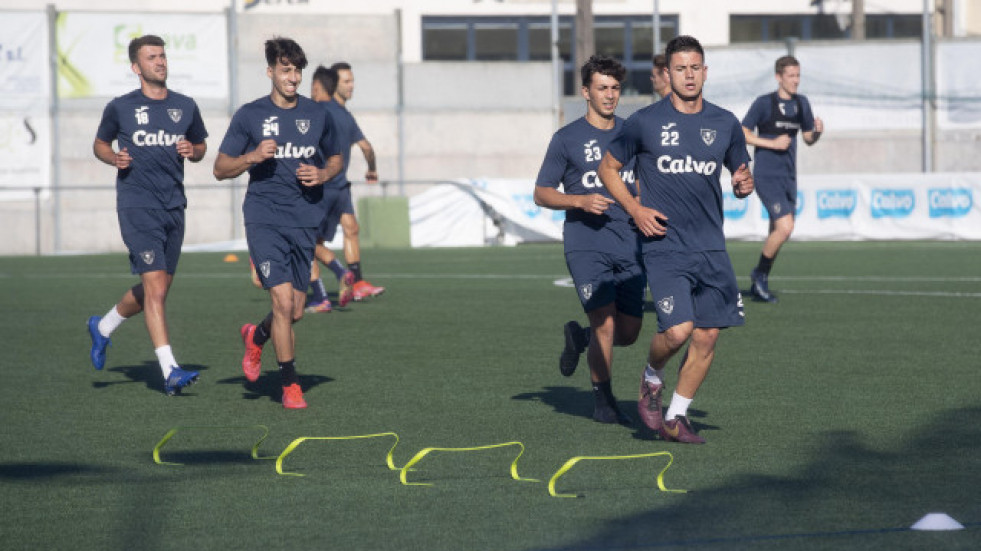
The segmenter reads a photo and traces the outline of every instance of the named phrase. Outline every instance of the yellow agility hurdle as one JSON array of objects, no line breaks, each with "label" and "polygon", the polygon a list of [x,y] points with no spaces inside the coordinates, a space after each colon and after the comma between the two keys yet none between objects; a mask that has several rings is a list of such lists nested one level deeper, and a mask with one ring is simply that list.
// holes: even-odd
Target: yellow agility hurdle
[{"label": "yellow agility hurdle", "polygon": [[386,463],[389,469],[393,471],[398,470],[393,461],[393,452],[399,441],[398,435],[393,432],[385,432],[373,434],[344,436],[305,436],[297,438],[290,443],[278,457],[276,460],[276,470],[278,474],[289,476],[305,476],[304,474],[292,472],[285,472],[282,467],[286,456],[293,452],[301,443],[310,440],[351,440],[366,439],[389,436],[394,438],[395,442],[389,450],[386,456]]},{"label": "yellow agility hurdle", "polygon": [[263,432],[262,436],[255,442],[251,449],[251,458],[257,460],[275,459],[275,456],[267,457],[260,457],[258,454],[258,448],[269,435],[269,429],[264,425],[256,425],[207,426],[178,426],[169,430],[153,449],[152,454],[155,463],[162,465],[182,465],[182,463],[163,461],[160,457],[160,453],[163,446],[179,432],[183,430],[216,430],[239,429],[261,429]]},{"label": "yellow agility hurdle", "polygon": [[664,455],[668,457],[668,463],[660,472],[657,477],[657,485],[660,490],[666,492],[687,493],[686,490],[669,489],[665,487],[663,480],[664,473],[666,472],[673,462],[673,457],[671,453],[666,451],[631,455],[609,456],[579,456],[569,459],[550,479],[548,485],[549,494],[554,497],[572,498],[581,497],[581,494],[560,494],[556,492],[555,487],[557,480],[579,462],[583,460],[620,460],[653,457]]},{"label": "yellow agility hurdle", "polygon": [[415,464],[432,451],[449,452],[466,452],[477,451],[512,446],[518,446],[520,451],[511,464],[510,472],[512,479],[521,481],[534,482],[540,482],[538,479],[523,478],[518,475],[517,466],[518,461],[525,451],[525,446],[519,441],[510,442],[480,446],[461,448],[449,448],[431,447],[422,449],[400,469],[400,480],[403,485],[418,485],[431,486],[431,483],[411,483],[407,481],[407,474]]}]

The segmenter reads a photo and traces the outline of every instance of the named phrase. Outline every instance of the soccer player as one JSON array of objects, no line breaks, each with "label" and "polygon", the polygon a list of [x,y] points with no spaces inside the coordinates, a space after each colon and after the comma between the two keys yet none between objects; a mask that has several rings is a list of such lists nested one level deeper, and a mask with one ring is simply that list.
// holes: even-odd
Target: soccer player
[{"label": "soccer player", "polygon": [[[534,196],[536,204],[550,209],[566,211],[563,240],[566,260],[583,308],[589,320],[589,329],[585,330],[575,321],[568,322],[564,327],[566,344],[559,361],[560,372],[567,377],[575,371],[581,353],[588,347],[587,361],[589,365],[594,397],[594,419],[601,422],[630,424],[630,420],[619,408],[611,390],[612,346],[628,346],[636,341],[642,325],[645,279],[639,256],[638,234],[631,228],[627,214],[612,198],[597,177],[596,170],[609,143],[623,128],[623,119],[615,115],[626,70],[619,62],[611,58],[593,55],[581,68],[581,92],[587,107],[585,116],[561,128],[552,138],[536,181]],[[634,194],[632,163],[622,172],[630,191]],[[561,183],[564,193],[557,189]]]},{"label": "soccer player", "polygon": [[385,291],[384,287],[375,286],[363,279],[360,258],[359,228],[351,196],[350,183],[347,179],[346,174],[352,144],[356,144],[361,149],[368,167],[365,177],[366,182],[370,184],[378,182],[374,150],[361,131],[355,120],[346,107],[346,103],[351,99],[354,89],[354,79],[351,66],[344,62],[334,63],[330,68],[337,73],[338,83],[333,95],[334,105],[329,107],[338,127],[345,129],[339,137],[344,156],[344,168],[342,173],[327,186],[338,187],[341,212],[340,221],[344,237],[344,254],[348,267],[354,274],[353,298],[357,301],[380,295]]},{"label": "soccer player", "polygon": [[[702,45],[692,36],[680,36],[671,40],[666,47],[671,95],[636,112],[625,123],[621,134],[611,143],[598,170],[602,182],[631,217],[642,234],[641,252],[659,324],[652,341],[647,365],[641,380],[638,410],[645,424],[666,440],[690,443],[703,443],[688,420],[687,409],[710,369],[721,328],[744,324],[741,296],[726,248],[723,230],[723,197],[719,178],[724,165],[732,174],[733,191],[737,197],[746,197],[753,189],[752,175],[746,166],[749,158],[739,120],[731,113],[703,99],[702,89],[707,73]],[[666,363],[688,342],[688,347],[679,374],[679,379],[666,414],[660,409]],[[640,201],[634,197],[618,173],[628,159],[635,159]]]},{"label": "soccer player", "polygon": [[[338,302],[343,309],[354,296],[355,273],[344,267],[337,259],[333,252],[326,247],[326,242],[333,240],[339,223],[345,212],[354,212],[351,203],[350,185],[345,176],[350,157],[351,144],[364,139],[356,123],[349,112],[332,99],[337,87],[338,75],[336,70],[321,65],[314,71],[311,87],[311,98],[325,107],[333,120],[336,131],[335,135],[342,155],[343,165],[340,173],[324,185],[326,205],[326,213],[318,229],[315,257],[336,275],[339,285]],[[332,308],[322,281],[318,263],[313,261],[311,276],[311,293],[306,310],[310,312],[329,312]],[[371,151],[369,143],[366,150]],[[369,156],[373,160],[373,151]]]},{"label": "soccer player", "polygon": [[797,190],[796,171],[796,135],[801,132],[804,142],[810,146],[817,142],[823,131],[822,119],[814,117],[807,97],[796,93],[800,83],[800,66],[798,60],[789,55],[778,58],[775,64],[775,75],[778,85],[778,91],[760,96],[754,102],[741,123],[747,144],[755,146],[753,171],[758,195],[769,216],[769,231],[757,265],[750,274],[751,296],[758,301],[775,303],[779,300],[768,288],[768,277],[778,252],[793,232],[796,213]]},{"label": "soccer player", "polygon": [[261,357],[264,344],[272,338],[283,386],[282,405],[288,409],[306,408],[306,404],[295,367],[295,340],[292,324],[302,319],[315,244],[316,229],[323,216],[323,183],[336,175],[341,167],[341,156],[333,144],[331,121],[323,107],[297,93],[307,61],[302,49],[294,40],[278,37],[265,41],[265,54],[271,93],[243,106],[233,115],[214,165],[214,175],[218,180],[234,178],[248,170],[249,183],[243,207],[249,253],[264,289],[269,291],[272,310],[259,324],[244,324],[240,331],[245,349],[242,365],[246,380],[256,382],[261,372]]},{"label": "soccer player", "polygon": [[[120,301],[102,317],[92,315],[87,322],[91,340],[90,358],[96,370],[104,367],[111,334],[125,320],[142,311],[163,377],[165,394],[174,395],[198,379],[198,372],[181,369],[174,356],[170,343],[165,311],[165,301],[176,271],[185,230],[184,161],[198,162],[205,156],[207,132],[195,100],[167,88],[168,66],[164,41],[158,36],[146,35],[130,40],[128,51],[132,71],[139,77],[140,88],[110,101],[105,108],[93,143],[93,152],[99,160],[116,168],[117,214],[123,240],[128,249],[132,274],[139,274],[140,282],[124,293]],[[118,151],[113,149],[112,141],[117,141]]]},{"label": "soccer player", "polygon": [[670,92],[670,85],[667,73],[667,62],[664,54],[656,54],[652,60],[651,80],[657,99],[661,99],[667,96]]}]

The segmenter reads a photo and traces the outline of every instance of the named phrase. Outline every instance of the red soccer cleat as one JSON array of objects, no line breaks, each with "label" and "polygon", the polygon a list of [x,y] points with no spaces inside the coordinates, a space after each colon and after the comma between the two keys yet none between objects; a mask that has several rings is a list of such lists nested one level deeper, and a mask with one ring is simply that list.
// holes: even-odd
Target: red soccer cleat
[{"label": "red soccer cleat", "polygon": [[354,297],[354,274],[349,270],[344,273],[344,274],[339,281],[339,292],[338,303],[341,308],[346,307]]},{"label": "red soccer cleat", "polygon": [[366,280],[357,281],[353,286],[353,297],[355,301],[360,301],[369,297],[376,297],[384,293],[385,289],[384,287],[375,287]]},{"label": "red soccer cleat", "polygon": [[245,349],[245,351],[242,362],[242,368],[246,378],[250,382],[254,382],[258,379],[261,372],[261,363],[262,347],[254,343],[253,337],[257,326],[253,324],[246,324],[241,327],[240,332]]},{"label": "red soccer cleat", "polygon": [[307,404],[304,399],[302,390],[299,384],[295,383],[283,387],[282,402],[283,407],[287,409],[302,409],[307,407]]}]

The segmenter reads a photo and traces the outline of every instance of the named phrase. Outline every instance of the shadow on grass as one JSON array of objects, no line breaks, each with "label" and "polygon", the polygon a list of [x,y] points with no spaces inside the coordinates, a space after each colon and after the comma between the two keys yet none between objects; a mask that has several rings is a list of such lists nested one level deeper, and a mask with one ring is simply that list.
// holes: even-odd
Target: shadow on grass
[{"label": "shadow on grass", "polygon": [[[250,400],[255,400],[267,397],[276,403],[281,403],[282,389],[282,382],[278,372],[263,372],[255,382],[250,382],[243,376],[227,378],[218,380],[218,384],[237,385],[242,385],[244,389],[243,399]],[[299,374],[299,382],[304,393],[322,384],[333,382],[333,378],[320,375],[309,375]]]},{"label": "shadow on grass", "polygon": [[20,480],[27,481],[37,481],[41,479],[52,479],[58,477],[71,477],[80,475],[107,474],[112,472],[108,469],[77,463],[6,463],[0,465],[0,479],[12,481]]},{"label": "shadow on grass", "polygon": [[[981,505],[976,494],[981,485],[981,408],[967,408],[942,413],[937,419],[911,432],[895,451],[872,450],[856,431],[825,432],[812,460],[798,472],[785,476],[754,472],[736,476],[720,487],[694,488],[667,506],[611,521],[606,529],[586,539],[554,550],[628,550],[663,548],[697,549],[854,549],[981,549]],[[909,526],[930,512],[944,512],[967,527],[963,531],[935,532],[909,531]],[[694,467],[694,456],[688,455],[674,467],[680,470]],[[760,442],[761,465],[765,463],[766,443]]]},{"label": "shadow on grass", "polygon": [[[145,361],[142,365],[118,366],[104,371],[115,373],[122,373],[128,380],[102,381],[93,381],[92,386],[97,389],[102,389],[121,384],[142,383],[149,389],[162,393],[164,392],[164,379],[158,362],[152,361]],[[204,365],[196,364],[182,364],[181,368],[188,371],[198,371],[203,378],[205,371],[210,368]],[[194,395],[193,384],[189,387],[185,387],[177,396]]]}]

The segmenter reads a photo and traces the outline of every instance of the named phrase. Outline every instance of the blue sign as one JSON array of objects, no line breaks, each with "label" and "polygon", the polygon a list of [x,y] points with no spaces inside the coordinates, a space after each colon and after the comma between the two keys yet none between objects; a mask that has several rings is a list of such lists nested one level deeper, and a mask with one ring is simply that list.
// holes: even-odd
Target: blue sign
[{"label": "blue sign", "polygon": [[897,218],[907,217],[913,212],[915,205],[915,197],[913,189],[873,189],[871,197],[871,216],[874,218],[882,218],[886,217]]},{"label": "blue sign", "polygon": [[928,192],[929,215],[931,218],[950,217],[962,217],[967,215],[970,211],[973,205],[973,199],[972,190],[965,188],[930,188]]},{"label": "blue sign", "polygon": [[731,190],[723,190],[723,200],[724,218],[734,220],[742,219],[746,214],[748,210],[748,200],[737,198]]},{"label": "blue sign", "polygon": [[819,219],[835,217],[850,218],[857,204],[857,194],[855,190],[818,190],[816,194],[817,214]]}]

